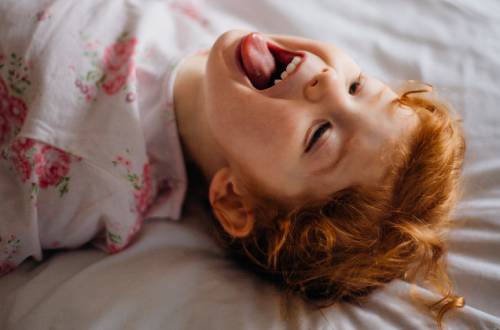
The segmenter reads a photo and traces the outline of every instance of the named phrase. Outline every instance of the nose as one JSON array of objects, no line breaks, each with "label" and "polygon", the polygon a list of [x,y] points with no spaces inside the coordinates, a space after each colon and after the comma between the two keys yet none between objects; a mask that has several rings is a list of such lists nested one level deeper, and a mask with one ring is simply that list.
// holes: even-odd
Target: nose
[{"label": "nose", "polygon": [[329,89],[331,90],[337,84],[338,76],[337,72],[334,68],[330,67],[326,67],[317,74],[305,85],[304,89],[304,93],[305,97],[308,101],[316,103],[322,100],[325,96]]}]

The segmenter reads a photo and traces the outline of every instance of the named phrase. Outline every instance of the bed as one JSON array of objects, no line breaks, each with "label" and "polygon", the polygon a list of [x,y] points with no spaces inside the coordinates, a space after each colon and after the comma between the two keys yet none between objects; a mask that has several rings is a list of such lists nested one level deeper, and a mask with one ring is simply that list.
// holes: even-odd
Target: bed
[{"label": "bed", "polygon": [[[449,270],[457,292],[466,298],[466,307],[445,317],[448,329],[500,329],[500,5],[496,0],[413,0],[401,1],[337,0],[293,1],[251,0],[208,0],[203,3],[203,14],[216,34],[236,27],[265,33],[298,35],[335,43],[348,51],[366,71],[389,82],[411,79],[420,79],[439,87],[439,92],[449,99],[463,118],[468,143],[464,172],[464,193],[453,217],[457,225],[450,234]],[[156,219],[148,220],[134,245],[120,253],[111,256],[87,246],[78,250],[46,254],[42,263],[28,261],[0,280],[0,329],[364,329],[434,329],[435,324],[432,318],[417,308],[408,294],[409,284],[396,280],[374,294],[361,306],[341,304],[315,311],[298,300],[292,300],[293,313],[282,313],[280,294],[270,285],[226,259],[209,234],[207,223],[210,219],[197,199],[188,195],[182,220],[177,222]]]}]

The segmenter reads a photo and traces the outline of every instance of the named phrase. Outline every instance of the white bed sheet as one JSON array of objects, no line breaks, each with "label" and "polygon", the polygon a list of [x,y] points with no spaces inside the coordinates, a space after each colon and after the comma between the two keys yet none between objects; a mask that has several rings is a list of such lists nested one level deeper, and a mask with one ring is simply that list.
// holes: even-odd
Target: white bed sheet
[{"label": "white bed sheet", "polygon": [[[468,145],[464,175],[465,192],[454,217],[462,225],[451,233],[450,270],[457,292],[465,297],[467,305],[464,309],[450,314],[446,319],[450,329],[500,329],[500,8],[500,3],[493,1],[457,0],[426,0],[388,1],[350,0],[328,1],[210,0],[208,16],[217,32],[237,27],[265,32],[292,34],[333,42],[347,50],[367,71],[385,80],[420,79],[436,86],[450,99],[464,119]],[[408,285],[398,280],[371,296],[367,304],[360,306],[341,304],[318,311],[311,311],[298,300],[294,302],[295,312],[287,316],[281,315],[279,294],[270,286],[226,260],[208,234],[204,224],[209,220],[196,202],[190,199],[184,220],[177,223],[156,220],[146,223],[137,243],[122,253],[110,256],[93,249],[85,249],[50,255],[43,263],[27,262],[18,269],[0,280],[0,329],[388,329],[418,329],[435,328],[432,318],[416,309],[408,295]]]}]

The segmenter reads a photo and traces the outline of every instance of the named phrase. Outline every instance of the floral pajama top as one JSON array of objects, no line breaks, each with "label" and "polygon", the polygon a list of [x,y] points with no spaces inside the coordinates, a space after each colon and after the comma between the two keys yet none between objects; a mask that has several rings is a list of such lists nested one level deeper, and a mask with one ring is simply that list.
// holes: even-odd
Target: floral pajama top
[{"label": "floral pajama top", "polygon": [[209,46],[213,39],[209,23],[196,3],[186,1],[132,0],[39,1],[25,0],[1,0],[0,10],[0,275],[10,271],[29,256],[41,261],[43,249],[75,248],[89,242],[111,253],[124,249],[132,240],[146,217],[179,218],[187,186],[187,177],[173,109],[173,84],[177,65],[185,55]]}]

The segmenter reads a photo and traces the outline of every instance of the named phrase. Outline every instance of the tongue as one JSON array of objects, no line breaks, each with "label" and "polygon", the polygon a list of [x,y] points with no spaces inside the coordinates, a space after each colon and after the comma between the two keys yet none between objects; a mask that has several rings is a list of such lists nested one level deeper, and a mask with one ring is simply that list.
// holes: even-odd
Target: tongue
[{"label": "tongue", "polygon": [[267,45],[266,41],[262,37],[262,36],[256,33],[252,33],[243,39],[240,50],[243,66],[246,74],[256,89],[262,89],[270,87],[272,75],[276,69],[276,65],[275,60]]}]

